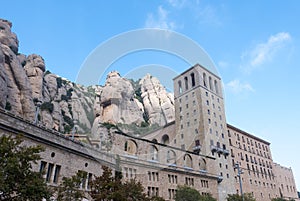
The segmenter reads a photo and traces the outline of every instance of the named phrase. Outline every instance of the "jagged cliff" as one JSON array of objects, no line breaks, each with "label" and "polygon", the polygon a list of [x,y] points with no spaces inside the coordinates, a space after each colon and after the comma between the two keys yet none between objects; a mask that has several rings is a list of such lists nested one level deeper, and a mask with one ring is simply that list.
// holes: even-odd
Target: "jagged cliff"
[{"label": "jagged cliff", "polygon": [[148,128],[152,126],[162,126],[174,120],[174,99],[172,94],[167,92],[156,78],[148,75],[137,81],[129,80],[121,77],[118,72],[113,72],[109,73],[104,86],[91,86],[87,87],[79,85],[52,73],[46,70],[44,59],[41,56],[34,54],[26,56],[18,52],[18,40],[16,35],[11,31],[12,23],[6,20],[0,19],[0,106],[13,113],[29,120],[33,122],[37,106],[40,105],[40,110],[38,116],[39,122],[49,128],[65,133],[69,133],[73,128],[75,122],[78,133],[88,133],[94,138],[99,138],[99,133],[103,133],[108,132],[105,125],[112,124],[117,125],[127,131],[131,130],[136,131],[136,127]]}]

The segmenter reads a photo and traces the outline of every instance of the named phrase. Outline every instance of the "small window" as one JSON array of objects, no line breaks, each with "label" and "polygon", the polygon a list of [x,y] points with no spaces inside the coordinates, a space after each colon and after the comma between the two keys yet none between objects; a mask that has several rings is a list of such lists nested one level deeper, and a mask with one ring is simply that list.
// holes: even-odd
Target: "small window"
[{"label": "small window", "polygon": [[195,77],[194,73],[191,73],[191,74],[192,87],[196,86],[195,85]]},{"label": "small window", "polygon": [[58,179],[60,174],[61,166],[60,165],[56,165],[56,168],[55,169],[53,182],[56,183],[58,183]]},{"label": "small window", "polygon": [[209,75],[209,89],[213,91],[212,79]]},{"label": "small window", "polygon": [[203,83],[204,87],[208,88],[207,87],[207,78],[205,73],[203,73]]},{"label": "small window", "polygon": [[179,88],[179,94],[183,93],[182,92],[182,85],[181,81],[178,81],[178,88],[179,86],[178,90]]},{"label": "small window", "polygon": [[169,144],[169,136],[166,134],[165,133],[162,137],[162,143],[165,144]]},{"label": "small window", "polygon": [[215,89],[216,93],[218,94],[219,93],[218,84],[216,80],[214,81]]},{"label": "small window", "polygon": [[184,77],[185,87],[186,90],[188,90],[188,78],[186,77]]},{"label": "small window", "polygon": [[53,169],[54,165],[52,164],[48,164],[47,176],[46,177],[46,182],[50,182],[51,180],[52,175],[53,171]]},{"label": "small window", "polygon": [[46,172],[45,171],[47,163],[48,162],[42,161],[41,162],[40,169],[40,173],[45,174]]}]

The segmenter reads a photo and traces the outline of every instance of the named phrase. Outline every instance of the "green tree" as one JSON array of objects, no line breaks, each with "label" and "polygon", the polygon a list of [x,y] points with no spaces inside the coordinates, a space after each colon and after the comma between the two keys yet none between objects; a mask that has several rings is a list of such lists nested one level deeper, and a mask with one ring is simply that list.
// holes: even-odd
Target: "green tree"
[{"label": "green tree", "polygon": [[112,176],[112,170],[106,166],[102,166],[103,172],[102,176],[97,177],[92,181],[91,186],[91,190],[90,194],[92,198],[96,201],[112,201],[110,200],[117,201],[163,201],[165,200],[159,197],[154,197],[148,198],[144,192],[144,188],[143,188],[142,184],[134,179],[128,180],[124,182],[121,181],[122,175],[120,170],[119,162],[116,163],[119,163],[115,166],[119,168],[119,171],[116,171],[117,174],[114,176]]},{"label": "green tree", "polygon": [[175,201],[197,201],[201,199],[200,193],[195,189],[188,186],[178,186],[177,189],[177,191],[175,195]]},{"label": "green tree", "polygon": [[32,163],[37,163],[37,161],[41,159],[39,153],[44,150],[41,146],[25,146],[21,145],[23,141],[19,135],[15,139],[11,136],[1,135],[0,140],[0,200],[7,201],[12,201],[16,200],[21,201],[25,201],[29,200],[34,201],[39,201],[43,199],[41,198],[50,199],[51,193],[44,180],[41,173],[32,171]]},{"label": "green tree", "polygon": [[141,183],[136,181],[135,179],[132,179],[127,181],[122,185],[122,189],[121,191],[123,195],[124,198],[127,198],[123,200],[126,201],[124,200],[132,201],[140,201],[149,200],[144,192],[144,188]]},{"label": "green tree", "polygon": [[185,185],[183,186],[178,186],[175,196],[175,201],[217,201],[216,199],[211,196],[211,194],[204,195],[200,195],[200,193],[195,189],[191,187]]},{"label": "green tree", "polygon": [[278,198],[272,198],[271,201],[294,201],[294,199],[290,199]]},{"label": "green tree", "polygon": [[112,200],[115,194],[116,188],[115,190],[116,186],[114,181],[114,177],[112,175],[112,170],[109,168],[105,166],[102,166],[103,173],[101,176],[97,177],[92,181],[91,186],[91,190],[90,194],[92,198],[96,201],[108,201]]},{"label": "green tree", "polygon": [[[242,196],[237,194],[229,194],[226,199],[228,200],[226,201],[243,201]],[[244,193],[244,201],[256,201],[252,194],[250,193]]]},{"label": "green tree", "polygon": [[85,178],[87,177],[86,172],[79,171],[77,174],[69,178],[67,177],[63,177],[62,182],[57,189],[57,201],[81,201],[84,196],[83,190],[82,192],[79,188],[79,187],[84,177]]},{"label": "green tree", "polygon": [[207,194],[209,195],[200,195],[200,201],[217,201],[217,199],[213,198],[211,194]]},{"label": "green tree", "polygon": [[154,196],[150,198],[150,201],[164,201],[166,200],[161,197],[155,196]]}]

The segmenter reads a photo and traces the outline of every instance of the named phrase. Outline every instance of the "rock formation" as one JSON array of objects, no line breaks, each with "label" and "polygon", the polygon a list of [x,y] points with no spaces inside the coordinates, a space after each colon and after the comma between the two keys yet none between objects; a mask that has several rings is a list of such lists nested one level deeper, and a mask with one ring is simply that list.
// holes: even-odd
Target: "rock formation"
[{"label": "rock formation", "polygon": [[11,110],[13,113],[20,114],[25,118],[32,120],[34,116],[34,107],[31,88],[30,83],[22,66],[16,54],[18,51],[18,42],[17,38],[15,34],[11,32],[11,28],[12,24],[6,20],[0,20],[0,67],[0,71],[1,81],[3,85],[1,83],[1,92],[4,92],[1,95],[1,101],[2,105],[7,109]]},{"label": "rock formation", "polygon": [[141,88],[141,92],[142,92],[141,96],[143,100],[143,104],[148,117],[148,120],[150,124],[157,124],[160,126],[162,126],[175,120],[174,99],[173,94],[167,92],[163,86],[162,86],[157,78],[151,76],[151,75],[147,74],[144,78],[142,78],[140,82]]},{"label": "rock formation", "polygon": [[10,112],[22,117],[33,122],[35,114],[36,108],[40,104],[40,111],[38,115],[39,124],[42,124],[47,127],[65,133],[71,133],[75,124],[78,133],[86,133],[97,139],[109,132],[106,126],[114,124],[118,126],[127,125],[126,131],[135,130],[132,128],[141,127],[162,126],[174,120],[174,99],[172,94],[168,93],[158,80],[150,75],[147,75],[139,81],[134,81],[122,78],[118,72],[112,72],[108,74],[106,82],[104,86],[91,86],[87,87],[76,84],[66,79],[47,71],[45,61],[41,56],[34,54],[26,56],[18,52],[18,40],[15,34],[11,32],[12,25],[9,21],[0,19],[0,107],[5,109]]},{"label": "rock formation", "polygon": [[135,95],[133,87],[131,83],[126,79],[121,77],[118,72],[112,72],[108,74],[105,85],[102,90],[100,98],[100,108],[101,114],[99,117],[101,122],[106,122],[114,124],[120,123],[123,124],[133,124],[140,125],[144,121],[143,116],[143,110],[139,106],[134,96]]}]

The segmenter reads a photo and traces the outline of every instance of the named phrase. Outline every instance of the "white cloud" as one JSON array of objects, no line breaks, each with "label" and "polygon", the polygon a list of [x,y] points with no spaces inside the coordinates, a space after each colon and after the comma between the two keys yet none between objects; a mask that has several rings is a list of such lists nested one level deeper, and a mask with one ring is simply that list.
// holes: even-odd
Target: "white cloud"
[{"label": "white cloud", "polygon": [[243,53],[242,56],[242,65],[241,67],[248,73],[249,73],[256,69],[260,67],[267,62],[269,62],[273,60],[277,54],[279,50],[283,48],[291,38],[290,34],[285,32],[281,32],[274,35],[270,36],[268,40],[264,43],[257,44],[254,48],[250,50]]},{"label": "white cloud", "polygon": [[255,91],[251,85],[247,83],[241,83],[238,79],[234,79],[236,80],[233,80],[226,84],[225,87],[230,91],[234,93],[253,92]]},{"label": "white cloud", "polygon": [[158,28],[162,29],[175,30],[176,28],[176,23],[172,21],[168,18],[168,14],[169,12],[161,6],[159,6],[157,10],[157,15],[153,15],[153,13],[148,14],[148,16],[145,23],[145,27],[148,28]]}]

